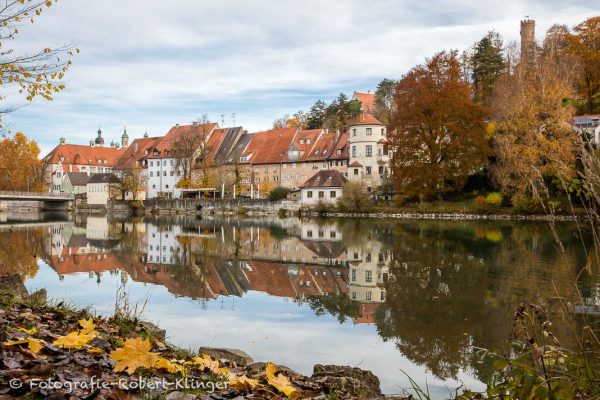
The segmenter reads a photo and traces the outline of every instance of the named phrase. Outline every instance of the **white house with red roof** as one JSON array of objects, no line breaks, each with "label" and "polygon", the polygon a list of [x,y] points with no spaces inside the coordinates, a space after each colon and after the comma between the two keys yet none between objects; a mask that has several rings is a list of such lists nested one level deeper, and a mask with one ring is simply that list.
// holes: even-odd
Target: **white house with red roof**
[{"label": "white house with red roof", "polygon": [[365,183],[367,191],[372,192],[385,183],[390,173],[389,166],[390,158],[389,143],[387,137],[387,129],[385,125],[372,115],[367,113],[361,113],[355,120],[350,123],[348,132],[349,136],[349,140],[350,156],[348,170],[348,178],[351,180],[359,180]]}]

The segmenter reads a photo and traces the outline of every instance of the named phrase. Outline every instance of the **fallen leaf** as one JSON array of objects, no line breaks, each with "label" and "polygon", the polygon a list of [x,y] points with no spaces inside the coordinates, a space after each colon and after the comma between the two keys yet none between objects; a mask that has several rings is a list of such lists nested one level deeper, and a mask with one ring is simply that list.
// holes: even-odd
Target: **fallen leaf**
[{"label": "fallen leaf", "polygon": [[151,368],[159,361],[159,357],[158,353],[150,352],[151,345],[149,339],[142,340],[140,337],[132,339],[127,339],[124,346],[115,350],[110,353],[110,357],[118,363],[114,366],[114,371],[119,372],[124,370],[131,375],[140,367],[147,368]]},{"label": "fallen leaf", "polygon": [[21,332],[25,333],[29,335],[34,335],[38,331],[36,327],[31,327],[33,328],[28,329],[21,327],[18,330]]},{"label": "fallen leaf", "polygon": [[164,369],[171,373],[175,373],[179,372],[180,373],[184,376],[186,375],[186,371],[184,367],[165,358],[161,357],[160,357],[158,361],[154,364],[154,367],[158,369]]},{"label": "fallen leaf", "polygon": [[194,363],[198,365],[202,370],[206,370],[207,369],[211,371],[212,372],[216,372],[219,368],[219,362],[215,360],[212,359],[209,355],[203,354],[199,357],[197,356],[193,358]]},{"label": "fallen leaf", "polygon": [[88,320],[82,319],[78,321],[82,329],[81,328],[81,333],[84,334],[90,334],[94,336],[95,337],[96,335],[95,326],[92,318],[90,317]]},{"label": "fallen leaf", "polygon": [[241,376],[237,376],[231,373],[228,377],[228,381],[230,385],[234,387],[240,391],[250,391],[259,385],[259,381],[254,379],[249,378],[245,375]]},{"label": "fallen leaf", "polygon": [[281,373],[275,374],[276,370],[276,366],[271,363],[267,363],[265,370],[268,383],[284,394],[291,399],[296,399],[300,397],[299,393],[297,391],[286,376]]},{"label": "fallen leaf", "polygon": [[53,343],[54,345],[70,349],[80,349],[90,342],[94,336],[91,334],[83,334],[78,331],[75,331],[63,336],[59,336]]},{"label": "fallen leaf", "polygon": [[9,346],[11,346],[21,344],[26,344],[29,346],[27,346],[33,353],[37,354],[43,347],[43,341],[38,339],[32,338],[24,338],[22,339],[17,339],[11,340],[4,342],[4,345]]}]

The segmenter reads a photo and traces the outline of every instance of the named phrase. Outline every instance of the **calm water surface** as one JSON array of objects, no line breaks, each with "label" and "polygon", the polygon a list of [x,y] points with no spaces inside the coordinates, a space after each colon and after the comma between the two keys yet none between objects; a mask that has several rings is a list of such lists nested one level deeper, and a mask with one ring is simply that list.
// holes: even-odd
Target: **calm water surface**
[{"label": "calm water surface", "polygon": [[118,291],[127,293],[129,304],[143,309],[144,316],[166,329],[169,341],[184,348],[203,346],[242,348],[257,360],[270,360],[309,375],[315,363],[352,365],[371,370],[380,378],[385,393],[396,393],[409,385],[401,369],[440,398],[461,384],[481,390],[491,371],[489,363],[480,362],[471,346],[501,349],[510,333],[513,309],[522,301],[531,302],[554,297],[554,286],[563,295],[571,294],[570,275],[582,273],[581,290],[588,303],[598,305],[600,296],[598,270],[588,265],[585,246],[588,242],[573,223],[557,226],[558,235],[564,245],[564,254],[558,251],[547,223],[335,220],[305,221],[294,219],[199,219],[195,217],[160,217],[129,219],[94,216],[72,218],[68,221],[53,221],[49,215],[44,223],[16,221],[2,217],[0,259],[1,273],[20,273],[30,291],[46,287],[49,297],[81,306],[92,305],[99,314],[112,314]]}]

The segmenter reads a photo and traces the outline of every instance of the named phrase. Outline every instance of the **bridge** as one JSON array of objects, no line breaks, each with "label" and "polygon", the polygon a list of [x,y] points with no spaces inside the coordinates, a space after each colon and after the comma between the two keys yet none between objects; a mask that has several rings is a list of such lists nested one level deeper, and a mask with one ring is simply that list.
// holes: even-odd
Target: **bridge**
[{"label": "bridge", "polygon": [[[56,194],[48,192],[30,192],[8,191],[0,191],[0,203],[4,203],[8,201],[13,202],[29,202],[33,201],[38,202],[43,210],[65,210],[72,207],[74,200],[74,196],[65,194]],[[7,208],[6,204],[2,204],[0,208],[5,209]]]}]

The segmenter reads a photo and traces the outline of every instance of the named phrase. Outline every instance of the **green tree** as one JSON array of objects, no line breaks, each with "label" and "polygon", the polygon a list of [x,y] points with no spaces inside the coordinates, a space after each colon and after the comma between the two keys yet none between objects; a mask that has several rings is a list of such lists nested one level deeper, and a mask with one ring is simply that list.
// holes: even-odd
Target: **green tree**
[{"label": "green tree", "polygon": [[325,125],[331,129],[335,129],[344,130],[347,126],[350,120],[356,117],[360,113],[361,103],[358,99],[353,100],[349,100],[347,96],[343,93],[340,93],[336,99],[327,107],[325,114]]},{"label": "green tree", "polygon": [[471,57],[471,65],[472,80],[474,88],[474,97],[476,101],[485,101],[492,93],[496,81],[502,74],[504,70],[504,60],[502,52],[503,44],[500,35],[494,31],[490,31],[485,37],[475,44],[473,53]]},{"label": "green tree", "polygon": [[375,116],[387,126],[391,123],[394,107],[394,100],[397,82],[388,78],[384,78],[378,85],[375,94]]},{"label": "green tree", "polygon": [[327,104],[321,100],[317,100],[308,113],[307,118],[307,129],[318,129],[323,127],[325,119],[325,113],[327,108]]},{"label": "green tree", "polygon": [[391,164],[394,183],[398,192],[409,197],[430,197],[462,189],[469,175],[487,163],[490,152],[488,143],[484,135],[485,129],[484,119],[486,115],[484,108],[471,99],[471,87],[464,79],[456,51],[438,53],[422,65],[416,66],[403,77],[398,84],[395,101],[396,115],[389,129],[393,152],[393,156]]}]

